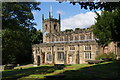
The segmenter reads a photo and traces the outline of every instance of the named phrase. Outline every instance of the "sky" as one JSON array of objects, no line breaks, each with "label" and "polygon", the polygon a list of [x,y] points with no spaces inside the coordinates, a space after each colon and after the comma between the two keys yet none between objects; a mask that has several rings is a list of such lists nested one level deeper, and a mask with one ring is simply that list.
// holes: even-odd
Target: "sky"
[{"label": "sky", "polygon": [[[37,23],[37,27],[36,25],[35,28],[42,30],[42,14],[44,14],[45,19],[49,17],[49,15],[48,15],[50,10],[50,6],[52,6],[52,14],[53,18],[57,18],[58,20],[58,13],[62,14],[61,15],[61,31],[64,31],[66,29],[72,29],[74,30],[76,28],[88,28],[92,25],[95,24],[95,20],[96,14],[93,12],[95,11],[93,11],[82,9],[81,8],[79,4],[73,5],[68,2],[58,3],[60,2],[40,2],[42,3],[38,6],[42,9],[39,11],[33,11],[34,16],[35,20],[33,21]],[[98,11],[99,13],[101,12],[99,11]]]}]

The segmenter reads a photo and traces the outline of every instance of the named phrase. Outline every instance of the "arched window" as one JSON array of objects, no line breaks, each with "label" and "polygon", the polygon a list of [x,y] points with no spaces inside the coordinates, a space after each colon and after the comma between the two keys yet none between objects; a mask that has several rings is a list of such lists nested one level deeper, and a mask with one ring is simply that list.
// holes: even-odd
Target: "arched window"
[{"label": "arched window", "polygon": [[57,56],[58,54],[57,58],[59,61],[63,61],[64,59],[64,53],[62,52],[58,52]]},{"label": "arched window", "polygon": [[57,33],[57,24],[54,24],[54,29]]},{"label": "arched window", "polygon": [[45,30],[47,30],[47,23],[45,26]]},{"label": "arched window", "polygon": [[51,53],[47,53],[47,61],[52,61],[52,54]]},{"label": "arched window", "polygon": [[85,59],[91,59],[92,58],[91,53],[92,52],[84,52]]}]

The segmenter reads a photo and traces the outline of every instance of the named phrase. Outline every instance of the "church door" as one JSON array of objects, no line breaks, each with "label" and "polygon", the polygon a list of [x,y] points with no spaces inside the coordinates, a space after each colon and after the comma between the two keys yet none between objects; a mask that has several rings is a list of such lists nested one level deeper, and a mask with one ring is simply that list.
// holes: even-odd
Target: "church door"
[{"label": "church door", "polygon": [[40,56],[37,56],[37,65],[40,65]]}]

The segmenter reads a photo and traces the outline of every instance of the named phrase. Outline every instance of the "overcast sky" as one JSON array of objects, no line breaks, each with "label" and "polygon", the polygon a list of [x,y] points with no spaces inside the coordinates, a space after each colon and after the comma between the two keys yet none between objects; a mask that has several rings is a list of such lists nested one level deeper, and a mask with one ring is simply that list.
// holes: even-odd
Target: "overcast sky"
[{"label": "overcast sky", "polygon": [[[38,29],[41,29],[42,31],[42,14],[44,14],[45,18],[48,18],[48,15],[50,10],[50,6],[52,6],[52,14],[54,18],[58,18],[58,13],[61,13],[61,29],[62,31],[66,29],[70,29],[81,28],[87,28],[94,24],[95,23],[95,19],[96,15],[95,15],[94,11],[87,10],[83,9],[81,9],[79,4],[75,5],[73,5],[68,2],[58,3],[60,2],[41,2],[40,6],[38,6],[42,9],[39,11],[33,11],[34,16],[35,20],[34,22],[38,23],[37,24],[37,26],[34,26]],[[99,11],[98,11],[99,13],[101,12]]]}]

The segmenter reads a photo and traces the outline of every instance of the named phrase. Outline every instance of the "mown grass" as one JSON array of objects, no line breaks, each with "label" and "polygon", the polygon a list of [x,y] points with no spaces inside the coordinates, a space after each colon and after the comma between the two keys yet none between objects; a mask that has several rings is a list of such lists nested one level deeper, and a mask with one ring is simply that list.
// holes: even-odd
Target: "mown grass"
[{"label": "mown grass", "polygon": [[114,61],[110,62],[106,62],[98,64],[78,64],[68,65],[61,67],[56,67],[52,65],[46,65],[37,67],[33,67],[20,70],[21,69],[15,70],[3,71],[3,80],[62,80],[58,78],[53,79],[49,79],[45,78],[45,76],[60,75],[65,75],[65,77],[61,79],[64,80],[76,80],[74,79],[79,80],[111,80],[115,79],[116,80],[120,80],[120,61]]}]

